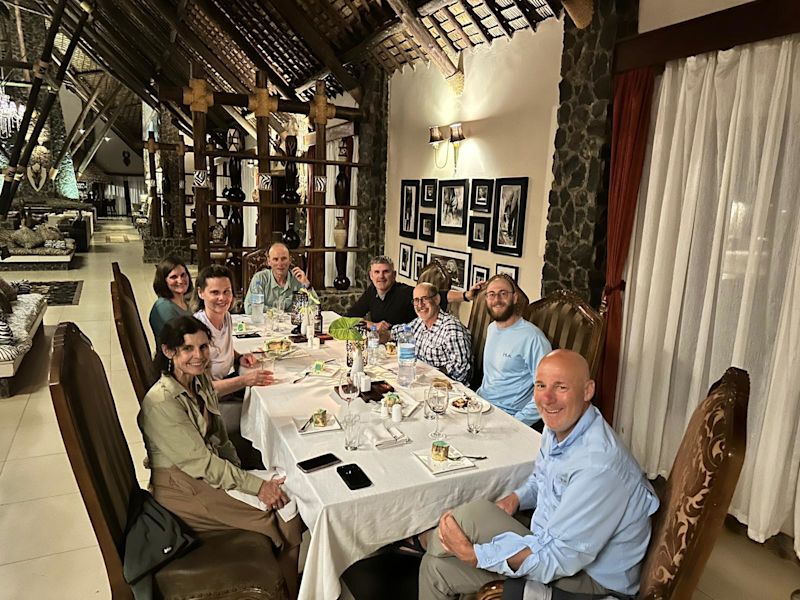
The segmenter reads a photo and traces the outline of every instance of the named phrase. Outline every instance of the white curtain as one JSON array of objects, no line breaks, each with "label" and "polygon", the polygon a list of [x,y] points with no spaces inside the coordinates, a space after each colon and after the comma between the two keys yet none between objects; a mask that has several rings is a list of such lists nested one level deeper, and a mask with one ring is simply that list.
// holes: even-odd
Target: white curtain
[{"label": "white curtain", "polygon": [[[343,215],[344,211],[336,210],[326,210],[325,231],[325,246],[334,246],[333,231],[337,216]],[[336,178],[338,174],[338,167],[328,166],[326,170],[327,179],[326,192],[326,205],[336,205],[334,190]],[[335,253],[325,253],[325,287],[332,287],[333,281],[336,276]],[[353,246],[357,245],[356,237],[357,231],[358,211],[350,211],[350,216],[348,232],[348,245]],[[358,169],[352,168],[351,173],[351,184],[350,205],[357,204],[357,179]],[[351,285],[355,280],[355,253],[348,253],[347,258],[346,276],[350,279]],[[326,156],[328,160],[343,160],[338,157],[339,141],[332,141],[327,143]],[[358,137],[353,137],[353,162],[358,162]]]},{"label": "white curtain", "polygon": [[[746,369],[751,377],[746,460],[730,512],[749,527],[749,535],[759,542],[781,531],[800,531],[800,505],[798,494],[800,391],[800,201],[800,36],[789,36],[669,63],[656,89],[649,155],[645,164],[627,280],[616,426],[649,475],[668,474],[690,415],[713,382],[731,365]],[[800,556],[800,537],[794,547]]]}]

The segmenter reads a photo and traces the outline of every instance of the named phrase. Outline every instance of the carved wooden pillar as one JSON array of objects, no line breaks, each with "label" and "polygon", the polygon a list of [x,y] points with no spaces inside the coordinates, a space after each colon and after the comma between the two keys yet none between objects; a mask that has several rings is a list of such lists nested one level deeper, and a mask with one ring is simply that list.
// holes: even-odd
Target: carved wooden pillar
[{"label": "carved wooden pillar", "polygon": [[[313,187],[310,191],[310,202],[312,206],[309,211],[310,244],[311,248],[321,248],[325,246],[325,208],[325,199],[327,183],[326,172],[326,164],[314,164],[312,169],[313,175]],[[311,110],[315,127],[315,154],[318,159],[326,160],[326,129],[329,118],[333,116],[335,108],[328,104],[325,92],[325,81],[317,81],[315,95]],[[323,252],[312,252],[309,259],[311,284],[319,290],[324,287],[324,273],[325,261]]]},{"label": "carved wooden pillar", "polygon": [[193,65],[193,77],[190,81],[190,87],[184,89],[184,103],[189,104],[192,112],[194,143],[194,172],[193,183],[196,212],[196,241],[198,249],[198,266],[201,270],[210,264],[209,235],[209,222],[208,203],[210,199],[210,185],[206,161],[206,120],[208,108],[213,104],[213,94],[207,90],[207,82],[201,78],[203,72],[197,65]]},{"label": "carved wooden pillar", "polygon": [[259,70],[256,75],[256,89],[254,94],[250,96],[248,108],[256,114],[257,147],[258,157],[258,181],[257,181],[259,201],[257,239],[256,243],[258,247],[266,249],[270,245],[273,229],[272,209],[266,207],[273,203],[271,167],[269,156],[270,152],[269,133],[269,114],[277,110],[277,98],[269,97],[267,72]]},{"label": "carved wooden pillar", "polygon": [[182,138],[178,142],[176,152],[178,159],[178,206],[177,211],[178,221],[175,228],[175,237],[186,237],[187,233],[186,226],[185,203],[185,158],[186,148]]},{"label": "carved wooden pillar", "polygon": [[150,232],[152,237],[161,237],[163,234],[161,210],[161,200],[158,194],[157,187],[156,158],[157,145],[156,144],[154,132],[148,132],[147,148],[148,152],[149,177],[149,194],[151,198],[150,213]]}]

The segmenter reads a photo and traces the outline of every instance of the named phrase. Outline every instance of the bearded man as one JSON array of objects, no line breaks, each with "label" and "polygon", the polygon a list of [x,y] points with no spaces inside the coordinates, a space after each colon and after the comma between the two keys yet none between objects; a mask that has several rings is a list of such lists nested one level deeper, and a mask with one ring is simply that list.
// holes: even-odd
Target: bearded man
[{"label": "bearded man", "polygon": [[534,377],[540,360],[552,350],[551,345],[541,330],[520,316],[516,310],[518,296],[516,285],[508,275],[500,274],[489,279],[486,291],[487,311],[494,320],[489,326],[485,345],[483,363],[483,380],[477,394],[502,410],[530,426],[535,424],[540,431],[541,418],[533,400]]}]

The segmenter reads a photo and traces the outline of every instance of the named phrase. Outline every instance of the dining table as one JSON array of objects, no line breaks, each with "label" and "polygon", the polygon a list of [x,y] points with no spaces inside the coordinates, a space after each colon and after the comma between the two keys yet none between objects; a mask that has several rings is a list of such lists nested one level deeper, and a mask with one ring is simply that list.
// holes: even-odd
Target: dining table
[{"label": "dining table", "polygon": [[[487,402],[481,431],[475,434],[467,432],[467,415],[452,406],[440,417],[440,428],[453,456],[486,457],[474,460],[462,458],[442,463],[431,461],[433,421],[425,418],[425,399],[434,378],[447,378],[434,368],[417,361],[415,382],[405,387],[397,383],[397,359],[379,348],[374,363],[365,365],[365,373],[392,386],[403,400],[405,417],[397,424],[381,414],[379,404],[358,398],[347,404],[336,391],[342,374],[347,370],[345,341],[328,340],[320,344],[297,343],[276,359],[273,367],[275,382],[268,386],[250,388],[244,400],[240,432],[261,453],[263,464],[286,473],[285,490],[297,503],[300,516],[311,532],[299,594],[300,600],[335,600],[343,594],[340,578],[348,567],[398,540],[434,527],[445,511],[475,499],[497,500],[517,488],[531,474],[540,443],[540,434]],[[250,324],[247,315],[232,315],[239,328],[262,335],[235,339],[236,352],[262,352],[271,338],[284,338],[289,332]],[[358,414],[362,433],[357,450],[344,450],[344,432],[339,425],[346,414]],[[372,482],[367,488],[350,490],[336,468],[345,464],[357,464]],[[298,468],[298,462],[328,453],[336,455],[342,464],[307,473]],[[322,408],[330,417],[331,426],[318,428],[306,426],[312,414]],[[478,399],[475,393],[451,380],[452,396]],[[370,431],[401,440],[377,447],[369,438]],[[339,315],[323,310],[323,323],[329,324]]]}]

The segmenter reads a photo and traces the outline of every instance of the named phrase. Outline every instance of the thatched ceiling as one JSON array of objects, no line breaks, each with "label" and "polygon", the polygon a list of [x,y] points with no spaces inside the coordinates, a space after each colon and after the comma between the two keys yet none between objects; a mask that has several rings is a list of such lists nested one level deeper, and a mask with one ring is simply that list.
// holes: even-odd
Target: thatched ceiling
[{"label": "thatched ceiling", "polygon": [[[131,112],[121,117],[121,130],[136,120],[134,95],[153,105],[157,104],[158,85],[181,86],[187,84],[193,62],[205,71],[215,89],[245,93],[254,89],[256,69],[266,69],[275,92],[287,98],[310,99],[314,81],[324,77],[328,94],[332,96],[357,86],[356,72],[364,62],[373,62],[389,73],[429,58],[426,44],[411,35],[393,7],[403,4],[455,64],[458,53],[528,29],[535,29],[540,21],[555,16],[561,9],[559,0],[95,0],[94,23],[85,29],[80,48],[73,60],[73,71],[85,73],[76,77],[89,92],[106,70],[130,90],[116,99],[131,104]],[[80,11],[77,0],[69,0],[61,31],[67,35],[74,30]],[[2,0],[37,8],[45,14],[52,14],[56,0]],[[210,123],[212,130],[226,128],[231,116],[215,106]],[[173,111],[186,129],[191,125],[184,108],[172,106]],[[108,81],[100,103],[115,86]],[[67,39],[61,36],[58,46],[65,48]]]}]

